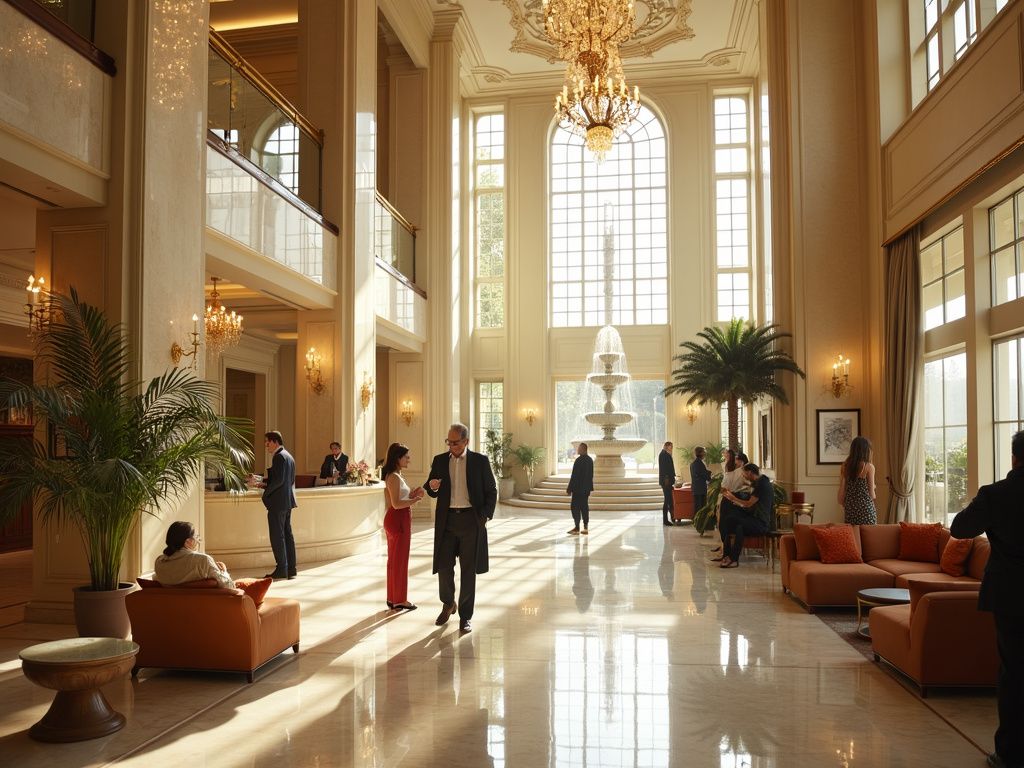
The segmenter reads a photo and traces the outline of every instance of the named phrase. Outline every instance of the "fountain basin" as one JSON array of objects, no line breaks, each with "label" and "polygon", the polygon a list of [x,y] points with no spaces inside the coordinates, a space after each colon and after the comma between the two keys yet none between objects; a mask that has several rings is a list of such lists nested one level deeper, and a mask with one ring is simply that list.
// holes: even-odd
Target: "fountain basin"
[{"label": "fountain basin", "polygon": [[629,374],[615,373],[592,374],[592,373],[587,376],[588,381],[600,387],[616,387],[621,385],[630,380]]},{"label": "fountain basin", "polygon": [[613,425],[619,426],[630,423],[634,418],[633,414],[624,412],[613,412],[611,413],[587,413],[584,417],[587,422],[598,426]]},{"label": "fountain basin", "polygon": [[594,471],[595,477],[626,477],[626,468],[621,455],[634,453],[644,447],[648,441],[643,439],[612,439],[594,438],[592,439],[579,439],[572,441],[574,448],[578,446],[580,442],[585,442],[588,447],[588,454],[594,456]]}]

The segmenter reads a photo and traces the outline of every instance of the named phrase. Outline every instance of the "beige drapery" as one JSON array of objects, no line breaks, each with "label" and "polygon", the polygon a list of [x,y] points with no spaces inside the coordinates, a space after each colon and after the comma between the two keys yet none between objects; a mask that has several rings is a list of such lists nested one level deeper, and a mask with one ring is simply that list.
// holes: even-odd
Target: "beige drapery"
[{"label": "beige drapery", "polygon": [[921,431],[919,397],[923,372],[922,365],[923,336],[921,318],[921,297],[918,227],[914,227],[887,246],[886,261],[884,401],[889,404],[889,412],[885,421],[888,459],[887,471],[890,495],[884,522],[893,523],[901,521],[916,522],[923,519],[923,510],[916,510],[914,496],[919,473],[918,458]]}]

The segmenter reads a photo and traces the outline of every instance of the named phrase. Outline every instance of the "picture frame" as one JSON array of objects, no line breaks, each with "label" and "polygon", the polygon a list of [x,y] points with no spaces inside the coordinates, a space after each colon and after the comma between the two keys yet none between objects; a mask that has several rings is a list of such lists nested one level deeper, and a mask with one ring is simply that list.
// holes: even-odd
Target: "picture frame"
[{"label": "picture frame", "polygon": [[759,458],[762,469],[773,469],[773,461],[771,441],[773,425],[773,416],[772,409],[769,408],[759,414],[760,427],[759,432]]},{"label": "picture frame", "polygon": [[850,443],[854,438],[860,435],[860,409],[816,409],[817,465],[839,465],[848,457]]}]

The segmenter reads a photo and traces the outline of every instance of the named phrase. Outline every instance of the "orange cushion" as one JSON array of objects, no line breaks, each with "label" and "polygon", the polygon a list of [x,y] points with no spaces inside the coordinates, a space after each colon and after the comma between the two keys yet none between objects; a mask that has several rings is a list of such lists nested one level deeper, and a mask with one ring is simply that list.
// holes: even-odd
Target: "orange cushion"
[{"label": "orange cushion", "polygon": [[814,525],[800,523],[794,525],[794,536],[796,544],[796,560],[820,560],[820,553],[816,542],[812,532]]},{"label": "orange cushion", "polygon": [[138,577],[136,580],[141,589],[162,588],[163,585],[158,581],[154,579],[149,579]]},{"label": "orange cushion", "polygon": [[900,548],[898,558],[904,560],[938,563],[940,559],[939,543],[943,527],[941,523],[927,524],[919,524],[900,522]]},{"label": "orange cushion", "polygon": [[245,578],[234,581],[236,588],[240,589],[253,600],[257,608],[261,605],[273,581],[273,578]]},{"label": "orange cushion", "polygon": [[962,576],[965,572],[965,565],[973,547],[974,539],[958,539],[950,537],[941,556],[940,563],[941,571],[952,576]]},{"label": "orange cushion", "polygon": [[220,585],[216,579],[212,578],[207,578],[174,585],[177,588],[195,588],[199,589],[212,588],[220,588]]},{"label": "orange cushion", "polygon": [[827,564],[845,564],[862,563],[863,561],[856,545],[852,525],[836,525],[817,528],[812,528],[812,534],[820,553],[821,562]]}]

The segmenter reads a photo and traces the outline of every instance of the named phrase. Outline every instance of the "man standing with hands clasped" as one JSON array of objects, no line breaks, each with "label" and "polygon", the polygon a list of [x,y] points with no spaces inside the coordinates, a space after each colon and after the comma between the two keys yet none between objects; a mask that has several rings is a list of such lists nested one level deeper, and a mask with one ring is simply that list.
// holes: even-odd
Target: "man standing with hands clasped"
[{"label": "man standing with hands clasped", "polygon": [[[574,462],[569,482],[567,488],[567,492],[571,497],[571,511],[574,522],[574,528],[568,531],[568,535],[588,534],[589,518],[589,496],[593,489],[593,481],[594,467],[593,460],[588,454],[588,447],[586,443],[580,443],[577,449],[578,456]],[[582,518],[582,530],[580,525]]]},{"label": "man standing with hands clasped", "polygon": [[[435,624],[442,627],[458,609],[461,632],[471,632],[471,619],[474,611],[476,574],[489,571],[486,524],[493,516],[497,498],[496,484],[487,456],[468,450],[468,428],[460,423],[451,424],[446,442],[450,450],[434,457],[428,479],[424,486],[429,496],[436,498],[433,570],[439,576],[439,596],[443,606]],[[456,556],[460,566],[460,588],[456,604],[454,572]]]}]

